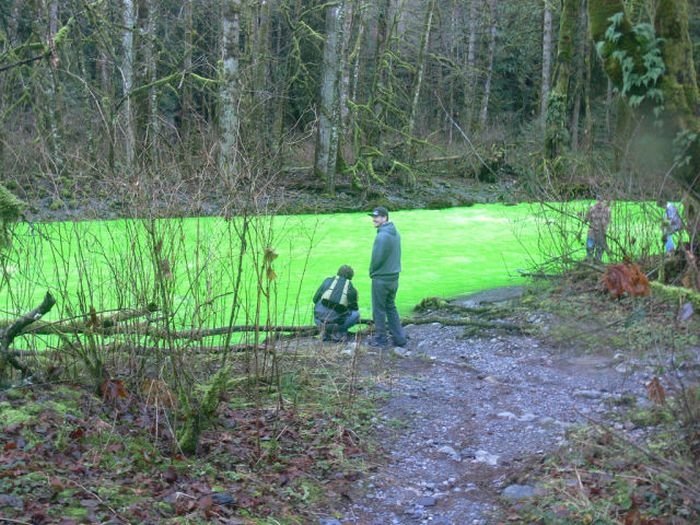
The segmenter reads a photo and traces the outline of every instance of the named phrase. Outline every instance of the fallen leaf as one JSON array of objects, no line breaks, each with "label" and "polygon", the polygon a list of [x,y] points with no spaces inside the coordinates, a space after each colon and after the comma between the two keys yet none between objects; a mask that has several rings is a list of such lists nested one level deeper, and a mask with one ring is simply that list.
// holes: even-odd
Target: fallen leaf
[{"label": "fallen leaf", "polygon": [[178,479],[178,475],[174,468],[172,467],[168,467],[164,473],[162,474],[164,480],[168,483],[173,483],[177,481]]}]

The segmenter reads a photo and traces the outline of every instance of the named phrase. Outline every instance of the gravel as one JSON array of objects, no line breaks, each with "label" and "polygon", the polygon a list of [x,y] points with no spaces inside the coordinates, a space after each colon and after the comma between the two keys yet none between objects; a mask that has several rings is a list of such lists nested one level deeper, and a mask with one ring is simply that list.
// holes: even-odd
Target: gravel
[{"label": "gravel", "polygon": [[641,404],[647,403],[645,385],[654,370],[636,362],[627,362],[622,355],[578,355],[549,347],[534,337],[493,335],[463,339],[463,327],[434,324],[406,326],[411,342],[408,348],[388,352],[384,355],[368,353],[364,359],[368,372],[379,378],[374,389],[386,398],[376,419],[374,429],[382,448],[382,464],[346,488],[340,512],[340,523],[366,525],[407,524],[432,524],[455,525],[496,523],[493,513],[501,500],[513,501],[530,498],[542,488],[517,484],[518,477],[533,462],[566,443],[567,429],[591,421],[610,421],[619,406],[610,400],[632,396]]}]

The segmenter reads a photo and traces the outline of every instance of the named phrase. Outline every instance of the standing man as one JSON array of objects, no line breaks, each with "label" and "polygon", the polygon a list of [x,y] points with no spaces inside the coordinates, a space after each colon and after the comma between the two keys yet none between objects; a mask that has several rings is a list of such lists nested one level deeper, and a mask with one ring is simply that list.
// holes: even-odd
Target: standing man
[{"label": "standing man", "polygon": [[588,211],[585,218],[589,225],[586,243],[587,258],[592,258],[597,262],[601,262],[603,253],[608,250],[607,241],[607,230],[610,220],[609,200],[598,200]]},{"label": "standing man", "polygon": [[395,303],[401,267],[401,249],[400,236],[393,223],[389,221],[388,209],[380,206],[374,209],[370,215],[377,232],[373,246],[369,271],[372,282],[371,288],[372,304],[372,310],[375,333],[374,337],[369,341],[369,345],[378,348],[385,348],[389,346],[389,341],[387,335],[387,327],[395,346],[404,346],[407,341]]}]

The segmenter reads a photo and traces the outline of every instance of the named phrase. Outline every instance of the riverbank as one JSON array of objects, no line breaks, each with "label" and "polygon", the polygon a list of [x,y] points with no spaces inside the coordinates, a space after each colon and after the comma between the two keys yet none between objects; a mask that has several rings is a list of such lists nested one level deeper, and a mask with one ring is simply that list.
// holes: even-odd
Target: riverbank
[{"label": "riverbank", "polygon": [[[665,330],[674,312],[658,299],[631,300],[616,304],[606,295],[578,284],[561,281],[562,287],[496,289],[460,298],[419,313],[407,329],[413,343],[409,349],[367,358],[374,393],[381,399],[373,433],[379,448],[378,465],[359,480],[332,486],[342,502],[337,523],[370,525],[391,524],[495,525],[505,523],[584,523],[592,514],[605,523],[629,522],[635,515],[638,523],[694,523],[700,516],[697,480],[684,487],[673,485],[675,479],[694,479],[686,457],[677,456],[678,423],[683,420],[682,412],[673,412],[674,401],[660,402],[659,391],[679,396],[700,385],[700,346],[697,336],[688,341],[683,334],[700,333],[697,316],[680,330]],[[639,463],[640,451],[657,450]],[[627,337],[636,339],[633,344],[620,344]],[[625,501],[633,493],[634,507]],[[649,313],[642,322],[640,310]]]},{"label": "riverbank", "polygon": [[397,177],[387,178],[385,186],[369,183],[362,188],[340,183],[334,195],[325,194],[322,182],[309,177],[304,171],[274,180],[259,183],[263,189],[253,195],[229,195],[211,192],[185,191],[172,195],[160,194],[142,195],[140,189],[118,186],[99,196],[77,192],[70,197],[64,198],[37,193],[25,198],[27,206],[25,217],[32,222],[79,220],[104,220],[141,217],[165,217],[226,216],[237,213],[256,213],[286,215],[317,213],[321,214],[365,211],[381,204],[392,211],[415,209],[440,209],[484,203],[512,203],[529,201],[529,196],[522,191],[516,177],[505,177],[501,182],[485,183],[472,178],[456,176],[424,175],[407,182]]}]

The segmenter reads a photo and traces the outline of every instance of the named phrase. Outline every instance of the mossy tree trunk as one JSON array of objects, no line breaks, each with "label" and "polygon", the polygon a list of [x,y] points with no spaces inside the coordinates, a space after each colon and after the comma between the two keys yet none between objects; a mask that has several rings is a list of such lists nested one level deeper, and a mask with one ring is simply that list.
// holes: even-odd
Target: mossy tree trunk
[{"label": "mossy tree trunk", "polygon": [[541,86],[540,115],[543,122],[546,118],[551,77],[551,59],[553,36],[553,17],[551,3],[547,0],[544,1],[543,20],[542,60],[542,79]]},{"label": "mossy tree trunk", "polygon": [[554,77],[554,83],[549,98],[546,122],[545,150],[548,157],[553,158],[560,154],[564,148],[568,146],[570,141],[569,120],[572,104],[570,93],[574,75],[573,67],[576,48],[576,38],[579,16],[579,2],[572,0],[564,0],[560,17],[559,35]]},{"label": "mossy tree trunk", "polygon": [[327,194],[335,195],[336,177],[336,171],[341,133],[341,81],[342,69],[341,65],[345,63],[342,57],[344,47],[343,42],[345,36],[343,32],[345,16],[345,1],[341,1],[334,3],[329,3],[326,7],[326,40],[324,45],[320,92],[320,105],[318,129],[315,152],[314,171],[324,181]]},{"label": "mossy tree trunk", "polygon": [[[673,162],[672,175],[686,190],[686,223],[693,245],[697,247],[698,207],[700,199],[700,128],[698,84],[693,59],[693,48],[688,29],[688,0],[658,0],[654,24],[657,37],[661,39],[661,54],[666,70],[654,86],[661,91],[663,98],[661,104],[650,100],[639,105],[640,111],[652,114],[659,128],[658,140],[665,140],[669,155]],[[622,90],[626,87],[628,99],[648,95],[649,86],[639,85],[631,88],[625,84],[625,73],[619,60],[620,52],[634,60],[632,74],[644,75],[647,67],[644,62],[645,50],[640,45],[632,23],[625,10],[624,0],[589,0],[588,7],[590,32],[593,40],[597,45],[604,69],[616,88]],[[615,30],[617,37],[614,41],[607,37],[612,18],[621,15]]]}]

